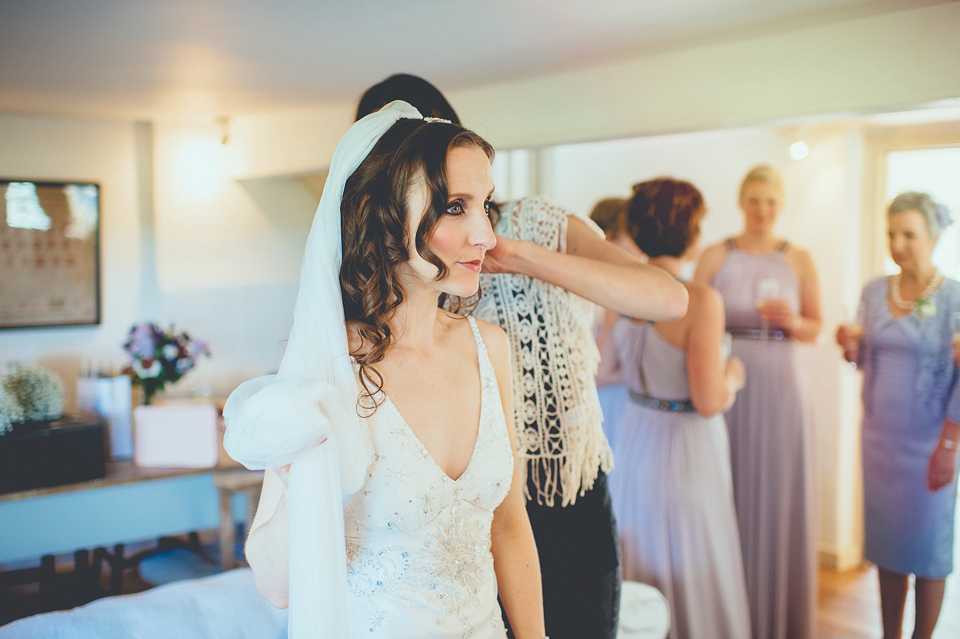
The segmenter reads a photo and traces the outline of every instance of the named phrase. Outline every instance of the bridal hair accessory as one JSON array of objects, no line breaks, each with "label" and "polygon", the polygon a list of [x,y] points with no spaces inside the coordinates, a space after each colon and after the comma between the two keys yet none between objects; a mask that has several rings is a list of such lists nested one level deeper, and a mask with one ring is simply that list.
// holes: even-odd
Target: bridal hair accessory
[{"label": "bridal hair accessory", "polygon": [[289,485],[290,520],[288,638],[295,639],[345,639],[349,636],[346,558],[342,496],[360,489],[374,454],[370,436],[355,408],[360,391],[350,359],[339,280],[342,257],[340,209],[345,183],[381,138],[399,119],[423,119],[417,110],[405,102],[396,101],[354,123],[336,148],[306,246],[289,340],[278,373],[245,381],[231,394],[223,410],[227,427],[223,444],[229,455],[250,469],[270,469],[290,464]]},{"label": "bridal hair accessory", "polygon": [[454,124],[450,120],[442,118],[434,117],[424,117],[423,120],[429,123],[435,123]]},{"label": "bridal hair accessory", "polygon": [[953,221],[947,208],[943,203],[935,203],[934,206],[935,213],[941,230],[949,226]]}]

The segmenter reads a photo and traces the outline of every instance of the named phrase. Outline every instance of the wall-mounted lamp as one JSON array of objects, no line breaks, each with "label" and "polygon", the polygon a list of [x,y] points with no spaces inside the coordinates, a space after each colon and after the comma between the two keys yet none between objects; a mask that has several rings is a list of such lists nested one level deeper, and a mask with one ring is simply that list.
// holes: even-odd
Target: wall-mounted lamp
[{"label": "wall-mounted lamp", "polygon": [[801,160],[807,157],[809,153],[809,148],[806,143],[801,140],[797,140],[790,145],[789,152],[791,159],[796,160]]},{"label": "wall-mounted lamp", "polygon": [[230,120],[228,116],[221,116],[217,118],[217,122],[220,128],[220,141],[222,145],[227,145],[230,138]]}]

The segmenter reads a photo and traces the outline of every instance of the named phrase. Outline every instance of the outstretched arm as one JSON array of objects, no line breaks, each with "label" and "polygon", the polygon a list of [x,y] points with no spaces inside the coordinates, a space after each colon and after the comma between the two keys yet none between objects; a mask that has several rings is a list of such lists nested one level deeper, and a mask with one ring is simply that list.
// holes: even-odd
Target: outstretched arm
[{"label": "outstretched arm", "polygon": [[662,269],[650,266],[599,236],[581,219],[570,215],[567,222],[566,253],[546,249],[531,242],[515,240],[499,236],[497,246],[485,254],[484,271],[492,273],[519,273],[556,285],[606,308],[630,317],[660,321],[676,319],[687,313],[687,290]]},{"label": "outstretched arm", "polygon": [[512,450],[514,454],[515,466],[510,491],[495,511],[492,526],[492,551],[500,598],[515,637],[519,639],[543,639],[545,634],[540,566],[535,541],[526,511],[520,464],[517,454],[517,443],[513,409],[512,380],[506,336],[500,328],[481,323],[483,334],[496,374]]}]

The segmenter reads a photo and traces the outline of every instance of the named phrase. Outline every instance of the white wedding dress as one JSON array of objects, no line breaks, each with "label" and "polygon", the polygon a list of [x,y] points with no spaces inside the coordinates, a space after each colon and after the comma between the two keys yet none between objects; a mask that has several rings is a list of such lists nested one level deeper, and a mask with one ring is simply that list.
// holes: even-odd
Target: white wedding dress
[{"label": "white wedding dress", "polygon": [[481,408],[476,443],[467,468],[459,478],[453,480],[436,463],[387,396],[381,395],[382,404],[368,422],[376,454],[361,490],[346,498],[344,508],[349,589],[351,637],[402,639],[504,639],[505,631],[498,602],[491,544],[492,513],[509,491],[514,464],[496,378],[474,318],[468,318],[477,344],[481,389]]}]

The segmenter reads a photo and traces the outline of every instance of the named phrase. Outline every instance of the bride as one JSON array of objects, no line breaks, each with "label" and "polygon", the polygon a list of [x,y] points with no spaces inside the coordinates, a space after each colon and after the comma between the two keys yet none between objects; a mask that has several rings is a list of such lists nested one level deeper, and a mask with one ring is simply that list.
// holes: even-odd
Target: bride
[{"label": "bride", "polygon": [[249,467],[267,468],[261,499],[246,549],[260,592],[277,607],[290,607],[290,637],[504,638],[505,632],[497,594],[517,639],[544,637],[539,565],[516,465],[516,440],[503,415],[513,415],[506,334],[491,324],[458,316],[439,308],[446,296],[469,297],[477,291],[485,253],[497,243],[488,216],[493,185],[489,169],[494,150],[477,135],[447,121],[425,118],[404,102],[395,102],[357,122],[338,145],[306,249],[290,339],[278,374],[248,381],[236,390],[225,407],[227,452]]}]

